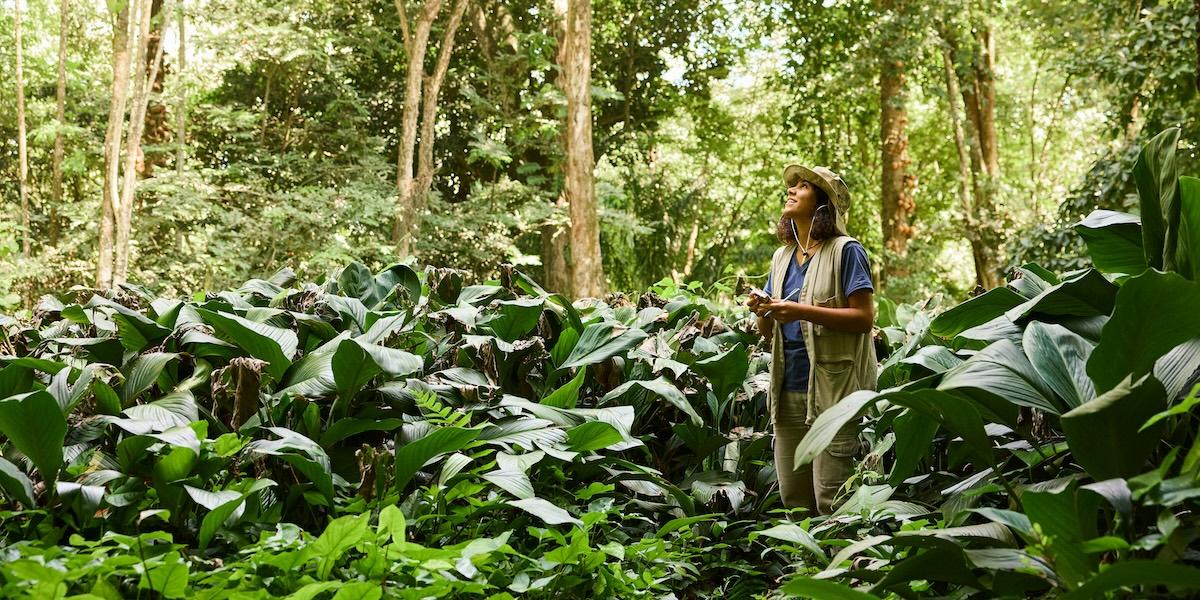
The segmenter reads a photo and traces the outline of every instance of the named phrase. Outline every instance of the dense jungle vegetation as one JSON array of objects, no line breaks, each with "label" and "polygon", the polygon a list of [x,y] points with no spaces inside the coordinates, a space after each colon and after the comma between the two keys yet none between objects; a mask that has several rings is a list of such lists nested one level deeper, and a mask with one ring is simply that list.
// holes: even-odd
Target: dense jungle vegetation
[{"label": "dense jungle vegetation", "polygon": [[[764,2],[681,0],[449,1],[7,0],[0,20],[0,203],[0,596],[39,598],[859,598],[1190,597],[1200,592],[1200,160],[1200,18],[1184,1],[841,0]],[[749,285],[762,286],[776,239],[784,165],[827,164],[844,175],[854,199],[848,226],[871,255],[877,307],[878,391],[854,392],[820,415],[795,455],[811,461],[846,423],[859,424],[861,451],[832,516],[782,509],[767,411],[769,352],[742,303]]]}]

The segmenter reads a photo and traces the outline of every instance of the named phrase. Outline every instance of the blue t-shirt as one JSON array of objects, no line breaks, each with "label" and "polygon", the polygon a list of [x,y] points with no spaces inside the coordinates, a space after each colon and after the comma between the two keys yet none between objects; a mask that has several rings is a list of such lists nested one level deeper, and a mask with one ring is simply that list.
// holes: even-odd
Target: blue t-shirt
[{"label": "blue t-shirt", "polygon": [[[784,339],[784,391],[793,391],[806,392],[808,387],[810,362],[805,343],[801,330],[801,321],[795,321],[781,325]],[[868,258],[865,250],[859,242],[849,242],[844,246],[841,264],[844,294],[847,298],[855,292],[865,289],[874,291]],[[794,252],[790,258],[784,281],[782,297],[788,300],[797,301],[808,269],[808,262],[801,266],[797,265]],[[765,291],[773,296],[773,274],[769,274]]]}]

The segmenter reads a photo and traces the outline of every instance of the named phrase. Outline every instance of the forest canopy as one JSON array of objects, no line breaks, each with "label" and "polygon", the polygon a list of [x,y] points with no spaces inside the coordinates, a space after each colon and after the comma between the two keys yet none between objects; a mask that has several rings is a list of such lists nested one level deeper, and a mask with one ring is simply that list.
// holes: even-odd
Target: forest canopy
[{"label": "forest canopy", "polygon": [[[120,277],[172,295],[217,288],[290,266],[303,277],[322,278],[353,259],[377,268],[406,259],[492,277],[503,262],[527,268],[552,289],[574,293],[568,274],[574,261],[599,253],[602,290],[631,292],[661,280],[714,282],[740,274],[762,279],[772,249],[783,165],[824,164],[843,174],[856,200],[849,228],[869,249],[883,293],[899,302],[996,286],[1011,267],[1034,259],[1051,267],[1082,267],[1071,225],[1093,208],[1133,209],[1128,169],[1139,145],[1166,126],[1182,126],[1181,165],[1193,166],[1198,119],[1195,98],[1195,14],[1187,2],[812,2],[594,1],[590,7],[589,171],[597,229],[572,252],[567,164],[585,149],[566,144],[570,57],[564,8],[549,3],[472,0],[409,6],[404,18],[389,2],[153,0],[144,24],[117,9],[138,11],[138,3],[22,2],[20,29],[11,0],[3,13],[0,70],[0,114],[0,189],[6,209],[0,222],[0,308],[27,309],[46,291],[101,284],[106,255],[125,263]],[[106,188],[119,208],[128,195],[128,213],[103,218]],[[17,31],[21,33],[21,77],[17,80]]]}]

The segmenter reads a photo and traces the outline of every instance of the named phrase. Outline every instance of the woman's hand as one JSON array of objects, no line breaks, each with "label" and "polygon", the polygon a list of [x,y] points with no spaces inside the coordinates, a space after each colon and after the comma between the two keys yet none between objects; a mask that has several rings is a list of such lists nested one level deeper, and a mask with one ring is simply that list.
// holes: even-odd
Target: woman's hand
[{"label": "woman's hand", "polygon": [[756,313],[761,317],[768,318],[778,323],[788,323],[803,319],[803,306],[800,302],[772,299],[765,302],[760,302],[756,307]]}]

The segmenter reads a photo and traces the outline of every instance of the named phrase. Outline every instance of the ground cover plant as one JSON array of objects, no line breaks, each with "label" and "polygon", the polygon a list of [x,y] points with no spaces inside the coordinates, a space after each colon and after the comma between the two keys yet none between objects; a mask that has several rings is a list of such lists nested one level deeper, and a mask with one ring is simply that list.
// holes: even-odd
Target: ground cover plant
[{"label": "ground cover plant", "polygon": [[639,296],[570,303],[509,266],[497,280],[473,283],[454,270],[396,265],[377,273],[353,263],[322,283],[298,283],[289,271],[184,300],[159,297],[131,284],[102,295],[82,289],[42,298],[32,320],[5,318],[0,380],[1,595],[8,597],[150,598],[711,597],[1070,597],[1187,595],[1200,587],[1197,552],[1200,455],[1194,411],[1200,355],[1200,180],[1175,174],[1176,129],[1148,143],[1134,169],[1141,215],[1097,211],[1077,225],[1095,268],[1061,274],[1025,264],[1004,285],[958,304],[935,299],[918,306],[880,302],[881,392],[856,392],[822,415],[797,453],[811,459],[846,421],[861,420],[866,451],[834,516],[786,515],[778,503],[765,413],[766,359],[746,312],[711,300],[738,291],[722,285],[679,287],[666,280]]}]

